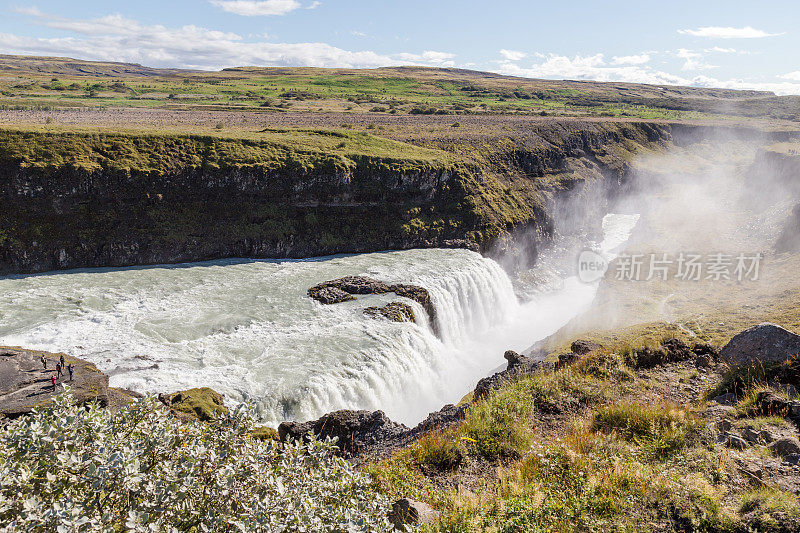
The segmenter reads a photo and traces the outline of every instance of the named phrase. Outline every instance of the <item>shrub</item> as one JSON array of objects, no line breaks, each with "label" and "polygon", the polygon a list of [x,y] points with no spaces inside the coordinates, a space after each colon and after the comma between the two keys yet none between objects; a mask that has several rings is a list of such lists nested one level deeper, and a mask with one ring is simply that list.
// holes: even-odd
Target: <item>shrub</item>
[{"label": "shrub", "polygon": [[648,454],[658,458],[669,456],[687,446],[700,432],[703,426],[701,421],[684,409],[666,403],[659,405],[618,404],[599,408],[592,419],[592,430],[606,433],[615,432],[624,438],[640,445]]},{"label": "shrub", "polygon": [[749,493],[744,496],[740,510],[743,516],[743,521],[750,531],[794,532],[800,530],[800,503],[795,495],[789,493],[767,488],[763,488]]},{"label": "shrub", "polygon": [[354,470],[353,466],[332,454],[334,443],[314,441],[283,444],[250,438],[251,416],[247,407],[240,407],[210,423],[180,422],[148,396],[116,412],[95,406],[76,407],[68,394],[63,394],[50,405],[8,424],[0,432],[0,522],[11,530],[34,531],[390,531],[387,519],[388,501],[368,488],[370,479]]},{"label": "shrub", "polygon": [[455,436],[436,431],[423,435],[410,450],[411,457],[419,465],[429,465],[439,470],[451,470],[456,468],[463,462],[463,454],[458,440]]}]

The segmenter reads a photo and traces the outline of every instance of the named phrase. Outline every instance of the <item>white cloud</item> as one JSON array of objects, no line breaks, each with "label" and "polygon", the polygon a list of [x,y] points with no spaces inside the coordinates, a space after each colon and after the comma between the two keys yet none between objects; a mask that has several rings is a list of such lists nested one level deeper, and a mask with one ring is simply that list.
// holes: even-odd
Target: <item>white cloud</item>
[{"label": "white cloud", "polygon": [[244,16],[257,16],[284,15],[301,7],[301,4],[296,0],[210,0],[211,3],[229,12]]},{"label": "white cloud", "polygon": [[[502,74],[533,78],[587,80],[606,82],[618,82],[641,83],[660,85],[673,85],[731,89],[772,91],[778,94],[800,94],[800,83],[755,81],[735,79],[729,80],[721,80],[705,76],[685,77],[657,70],[647,65],[616,65],[605,61],[602,54],[570,57],[553,54],[534,54],[542,60],[525,69],[516,63],[508,61],[502,63],[496,71]],[[786,80],[794,80],[794,74],[800,82],[800,71],[783,76]]]},{"label": "white cloud", "polygon": [[322,3],[321,1],[313,1],[312,3],[307,6],[306,5],[306,9],[313,10],[311,9],[315,9],[323,4]]},{"label": "white cloud", "polygon": [[800,71],[797,71],[789,73],[780,76],[778,77],[785,79],[796,81],[800,81]]},{"label": "white cloud", "polygon": [[686,49],[680,49],[676,53],[677,57],[685,60],[682,70],[686,71],[695,70],[703,70],[716,68],[716,66],[705,63],[702,59],[702,54]]},{"label": "white cloud", "polygon": [[651,60],[650,55],[646,54],[637,54],[639,55],[619,56],[614,56],[612,59],[612,64],[617,65],[639,65],[647,63]]},{"label": "white cloud", "polygon": [[425,64],[433,66],[446,67],[450,67],[455,66],[455,62],[451,60],[455,58],[455,54],[435,51],[425,51],[421,54],[403,53],[395,54],[395,57],[400,60],[405,62],[417,64]]},{"label": "white cloud", "polygon": [[0,49],[4,53],[66,56],[105,61],[134,62],[156,67],[173,67],[211,70],[234,66],[256,65],[269,66],[304,66],[354,68],[366,68],[403,65],[454,66],[454,54],[437,51],[426,51],[422,53],[379,54],[373,51],[350,51],[319,42],[301,43],[275,43],[260,41],[250,41],[235,33],[217,31],[195,26],[171,28],[160,25],[144,25],[137,21],[114,15],[83,21],[64,18],[38,12],[31,14],[39,24],[72,32],[71,36],[46,38],[29,37],[0,32]]},{"label": "white cloud", "polygon": [[501,49],[500,53],[506,60],[513,61],[518,61],[524,59],[527,55],[526,53],[518,51],[513,50]]},{"label": "white cloud", "polygon": [[743,38],[762,38],[783,35],[785,33],[770,33],[747,26],[742,28],[730,27],[722,27],[710,26],[708,27],[702,27],[695,29],[690,29],[678,30],[678,33],[701,37],[724,39]]},{"label": "white cloud", "polygon": [[627,82],[638,83],[663,84],[672,84],[677,85],[684,84],[687,80],[678,76],[653,70],[649,67],[640,65],[609,65],[604,59],[603,53],[590,56],[578,56],[570,57],[554,54],[545,55],[537,54],[542,56],[541,61],[528,68],[524,68],[512,62],[502,62],[498,72],[505,74],[524,77]]}]

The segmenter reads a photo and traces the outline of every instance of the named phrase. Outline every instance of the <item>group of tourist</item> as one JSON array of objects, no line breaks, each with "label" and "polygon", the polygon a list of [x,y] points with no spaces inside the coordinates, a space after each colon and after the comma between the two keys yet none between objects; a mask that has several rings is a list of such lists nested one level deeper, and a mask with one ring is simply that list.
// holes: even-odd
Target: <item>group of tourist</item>
[{"label": "group of tourist", "polygon": [[[56,385],[58,378],[64,375],[65,367],[69,374],[69,381],[73,381],[74,365],[71,363],[66,365],[63,353],[55,367],[56,373],[51,376],[50,380],[54,391],[56,390]],[[43,354],[40,358],[43,365],[44,370],[47,370],[47,360]]]}]

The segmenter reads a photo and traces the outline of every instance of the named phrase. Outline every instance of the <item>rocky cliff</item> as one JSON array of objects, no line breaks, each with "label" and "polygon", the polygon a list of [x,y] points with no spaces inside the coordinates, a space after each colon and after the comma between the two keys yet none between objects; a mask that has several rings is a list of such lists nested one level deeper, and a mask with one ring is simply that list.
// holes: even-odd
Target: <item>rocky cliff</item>
[{"label": "rocky cliff", "polygon": [[67,268],[186,262],[228,257],[280,258],[438,246],[476,247],[485,251],[512,246],[515,233],[523,232],[531,246],[522,253],[534,257],[538,241],[547,240],[563,202],[581,202],[585,217],[598,190],[622,181],[633,153],[671,142],[670,126],[644,123],[571,123],[567,125],[552,124],[484,144],[445,143],[424,148],[361,134],[322,131],[268,132],[243,138],[166,134],[160,135],[0,130],[0,194],[5,208],[0,212],[0,274],[39,272]]}]

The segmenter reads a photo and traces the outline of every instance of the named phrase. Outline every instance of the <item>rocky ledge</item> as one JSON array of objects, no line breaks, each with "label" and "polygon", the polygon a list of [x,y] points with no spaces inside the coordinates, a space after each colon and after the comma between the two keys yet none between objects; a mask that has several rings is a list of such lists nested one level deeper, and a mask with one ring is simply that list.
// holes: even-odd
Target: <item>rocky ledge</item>
[{"label": "rocky ledge", "polygon": [[[71,391],[76,402],[83,404],[94,401],[104,406],[117,407],[140,395],[131,391],[108,387],[108,376],[102,373],[91,363],[68,355],[16,348],[0,348],[0,417],[15,418],[30,412],[34,408],[45,404],[68,387]],[[60,363],[63,357],[65,367],[72,364],[73,372],[71,377],[67,368],[63,368],[62,374],[57,374],[56,365]],[[55,387],[51,379],[56,376]]]},{"label": "rocky ledge", "polygon": [[[436,311],[429,292],[424,287],[408,284],[390,284],[364,276],[350,276],[324,282],[308,289],[308,296],[324,304],[329,305],[357,299],[353,295],[380,294],[393,293],[399,296],[408,298],[420,304],[427,313],[431,325],[435,332],[437,331],[436,322]],[[369,307],[365,312],[373,316],[380,315],[395,321],[416,321],[408,320],[410,312],[413,317],[413,310],[407,305],[393,302],[381,308]]]}]

